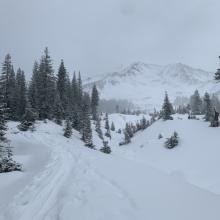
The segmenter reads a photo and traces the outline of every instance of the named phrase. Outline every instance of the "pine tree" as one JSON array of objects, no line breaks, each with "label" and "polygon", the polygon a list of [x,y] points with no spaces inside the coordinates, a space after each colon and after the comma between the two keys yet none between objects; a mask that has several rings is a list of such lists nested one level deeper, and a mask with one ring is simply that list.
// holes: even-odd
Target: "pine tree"
[{"label": "pine tree", "polygon": [[111,138],[110,126],[109,125],[108,115],[106,112],[105,119],[105,130],[106,128],[105,136]]},{"label": "pine tree", "polygon": [[115,126],[113,122],[111,124],[111,131],[115,131]]},{"label": "pine tree", "polygon": [[[215,77],[214,75],[215,80],[219,81],[220,79],[220,68],[218,68],[216,74],[215,72]],[[219,58],[220,60],[220,55]]]},{"label": "pine tree", "polygon": [[64,135],[66,138],[70,138],[72,135],[72,128],[70,119],[68,119],[70,118],[66,119],[65,124]]},{"label": "pine tree", "polygon": [[103,147],[99,150],[104,153],[109,154],[111,153],[111,149],[108,145],[108,141],[103,141]]},{"label": "pine tree", "polygon": [[166,91],[164,101],[162,109],[162,116],[163,120],[172,120],[171,113],[172,115],[172,105],[169,100],[167,92]]},{"label": "pine tree", "polygon": [[69,77],[68,77],[66,69],[64,65],[64,61],[62,59],[61,62],[58,72],[57,79],[57,91],[60,97],[60,100],[63,108],[65,112],[65,115],[63,115],[63,118],[68,115],[68,107],[70,104],[70,96],[69,92],[70,88]]},{"label": "pine tree", "polygon": [[7,89],[8,87],[7,82],[8,76],[6,71],[2,71],[2,73],[0,79],[0,172],[8,172],[16,170],[21,170],[21,165],[15,162],[12,158],[13,155],[11,147],[9,143],[9,142],[5,136],[5,132],[7,131],[6,120],[6,113],[8,109],[7,107],[7,103],[4,101],[7,101]]},{"label": "pine tree", "polygon": [[148,126],[148,124],[146,119],[143,115],[143,117],[140,122],[141,129],[143,130],[147,128]]},{"label": "pine tree", "polygon": [[126,132],[129,136],[131,139],[133,136],[133,132],[130,124],[128,123],[126,123],[125,130]]},{"label": "pine tree", "polygon": [[64,111],[63,107],[61,103],[60,97],[57,91],[55,99],[54,115],[55,123],[57,123],[58,125],[62,125],[62,121],[64,116]]},{"label": "pine tree", "polygon": [[38,100],[39,115],[40,119],[52,119],[55,100],[56,89],[55,78],[53,74],[52,60],[51,59],[47,48],[46,48],[40,62],[39,70],[38,89],[37,95],[38,97],[39,102]]},{"label": "pine tree", "polygon": [[92,118],[93,120],[97,120],[98,116],[98,110],[97,110],[99,103],[99,96],[98,91],[96,87],[96,85],[94,85],[92,90],[91,103]]},{"label": "pine tree", "polygon": [[210,95],[206,92],[204,96],[203,102],[204,100],[204,106],[205,120],[207,121],[211,121],[213,113],[213,108],[212,103],[210,97]]},{"label": "pine tree", "polygon": [[15,89],[17,98],[16,99],[16,118],[19,120],[21,120],[25,113],[26,103],[26,86],[25,75],[23,71],[19,68],[16,75],[16,84]]},{"label": "pine tree", "polygon": [[168,137],[165,143],[165,147],[169,149],[171,149],[177,146],[179,142],[179,139],[178,134],[179,133],[175,132],[174,133],[169,139]]},{"label": "pine tree", "polygon": [[191,110],[193,115],[197,115],[201,114],[202,110],[202,98],[201,100],[200,95],[197,89],[192,96],[191,95],[190,102]]},{"label": "pine tree", "polygon": [[39,112],[39,100],[38,93],[40,89],[39,86],[40,88],[39,75],[39,66],[38,62],[35,61],[33,69],[32,77],[28,88],[28,99],[30,103],[32,108],[35,109],[36,112]]},{"label": "pine tree", "polygon": [[96,122],[96,129],[95,129],[98,134],[99,138],[103,140],[103,134],[101,128],[101,120],[99,116]]},{"label": "pine tree", "polygon": [[86,92],[83,97],[82,108],[82,132],[81,130],[82,135],[82,139],[85,143],[85,146],[88,146],[90,148],[94,148],[92,140],[92,133],[90,117],[89,112],[90,114],[90,99],[88,94]]},{"label": "pine tree", "polygon": [[124,130],[124,141],[119,143],[120,146],[123,145],[129,144],[131,141],[131,140],[130,136],[126,130]]}]

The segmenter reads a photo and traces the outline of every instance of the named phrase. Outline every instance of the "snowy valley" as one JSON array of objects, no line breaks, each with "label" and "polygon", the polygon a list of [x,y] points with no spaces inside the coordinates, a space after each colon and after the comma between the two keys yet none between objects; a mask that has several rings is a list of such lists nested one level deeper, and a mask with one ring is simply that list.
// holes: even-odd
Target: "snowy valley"
[{"label": "snowy valley", "polygon": [[[113,219],[123,220],[146,219],[156,220],[161,219],[189,219],[196,220],[219,219],[220,213],[219,209],[220,197],[220,179],[219,170],[220,162],[219,157],[220,151],[218,143],[220,128],[210,128],[208,123],[201,120],[189,120],[186,115],[175,115],[172,121],[159,120],[145,130],[136,133],[129,145],[119,146],[122,136],[115,131],[111,131],[112,138],[109,142],[112,152],[111,154],[104,154],[99,151],[87,148],[81,140],[78,132],[74,130],[71,138],[63,138],[63,127],[50,121],[46,123],[38,121],[34,132],[30,131],[23,132],[19,131],[15,122],[9,122],[8,138],[12,141],[16,160],[23,164],[24,170],[20,172],[4,173],[0,175],[0,191],[1,195],[0,204],[1,209],[0,220],[12,220],[16,219],[25,220],[48,220],[59,219],[63,220],[76,219],[84,220]],[[114,114],[109,116],[109,122],[114,121],[116,129],[123,129],[126,122],[134,122],[143,117]],[[171,135],[174,130],[178,132],[180,137],[180,143],[177,148],[170,150],[164,147],[164,140]],[[99,149],[100,145],[97,134],[93,129],[95,147]],[[157,139],[160,132],[164,138]],[[101,130],[105,131],[104,123]]]}]

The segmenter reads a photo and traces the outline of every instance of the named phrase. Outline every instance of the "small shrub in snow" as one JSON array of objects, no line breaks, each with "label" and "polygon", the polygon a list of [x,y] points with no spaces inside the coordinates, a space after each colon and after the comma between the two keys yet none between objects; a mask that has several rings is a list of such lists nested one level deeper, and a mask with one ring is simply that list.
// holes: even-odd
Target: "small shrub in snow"
[{"label": "small shrub in snow", "polygon": [[158,137],[158,139],[162,139],[163,138],[162,134],[159,134]]},{"label": "small shrub in snow", "polygon": [[120,134],[121,134],[121,129],[118,129],[117,133]]},{"label": "small shrub in snow", "polygon": [[6,157],[0,160],[0,173],[5,172],[20,171],[22,170],[22,168],[21,164],[20,164],[16,162],[10,157]]},{"label": "small shrub in snow", "polygon": [[219,127],[219,114],[214,108],[214,112],[213,115],[211,119],[211,122],[210,127]]},{"label": "small shrub in snow", "polygon": [[165,143],[165,147],[169,149],[171,149],[177,146],[179,142],[179,139],[178,134],[179,133],[175,132],[174,133],[169,139],[168,137]]},{"label": "small shrub in snow", "polygon": [[103,147],[99,150],[104,153],[109,154],[111,153],[111,149],[108,145],[108,141],[103,141]]}]

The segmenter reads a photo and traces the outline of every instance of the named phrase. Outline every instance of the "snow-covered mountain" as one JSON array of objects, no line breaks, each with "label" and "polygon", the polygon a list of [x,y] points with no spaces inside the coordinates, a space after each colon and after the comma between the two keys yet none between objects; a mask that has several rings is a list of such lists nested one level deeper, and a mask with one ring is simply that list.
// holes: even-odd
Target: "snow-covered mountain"
[{"label": "snow-covered mountain", "polygon": [[220,85],[215,82],[213,78],[214,73],[195,68],[179,63],[163,66],[138,62],[136,62],[125,68],[118,71],[86,79],[84,87],[90,91],[94,83],[96,84],[100,92],[101,98],[107,99],[126,99],[132,102],[138,106],[145,109],[149,109],[160,106],[163,100],[165,91],[167,91],[172,101],[174,101],[177,96],[190,96],[197,88],[202,94],[206,91],[213,93],[220,91]]}]

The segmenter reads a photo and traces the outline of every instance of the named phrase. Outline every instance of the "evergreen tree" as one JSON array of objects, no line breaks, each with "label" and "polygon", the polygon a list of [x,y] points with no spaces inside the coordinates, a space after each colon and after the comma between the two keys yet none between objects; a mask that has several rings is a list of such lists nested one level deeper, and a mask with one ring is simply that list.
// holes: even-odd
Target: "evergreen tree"
[{"label": "evergreen tree", "polygon": [[147,128],[148,126],[148,124],[146,119],[143,115],[143,117],[140,122],[141,129],[143,130]]},{"label": "evergreen tree", "polygon": [[23,115],[25,114],[26,104],[26,86],[25,75],[23,71],[19,68],[16,75],[16,85],[15,89],[17,98],[16,99],[16,118],[20,120],[21,120]]},{"label": "evergreen tree", "polygon": [[[218,68],[216,74],[215,72],[215,77],[214,75],[215,80],[219,81],[220,79],[220,68]],[[220,55],[219,58],[220,60]]]},{"label": "evergreen tree", "polygon": [[169,149],[171,149],[177,146],[179,142],[179,138],[177,132],[173,132],[175,133],[169,138],[168,137],[165,143],[165,147]]},{"label": "evergreen tree", "polygon": [[202,110],[202,98],[201,100],[200,95],[197,89],[192,96],[191,95],[190,102],[191,110],[193,115],[197,115],[201,114]]},{"label": "evergreen tree", "polygon": [[130,124],[128,123],[126,123],[125,130],[126,132],[129,136],[131,139],[133,136],[133,132]]},{"label": "evergreen tree", "polygon": [[38,102],[39,114],[40,119],[52,119],[55,100],[56,89],[55,78],[53,73],[52,62],[47,47],[44,52],[44,55],[42,56],[39,68],[38,90],[37,94],[39,103]]},{"label": "evergreen tree", "polygon": [[103,134],[101,128],[101,120],[99,116],[96,122],[96,131],[98,134],[99,138],[103,140]]},{"label": "evergreen tree", "polygon": [[204,96],[203,102],[204,100],[204,106],[205,120],[207,121],[211,121],[211,120],[213,113],[213,108],[212,103],[210,97],[210,95],[206,92]]},{"label": "evergreen tree", "polygon": [[8,78],[7,71],[2,71],[2,73],[0,79],[0,172],[8,172],[16,170],[21,170],[21,165],[15,162],[12,158],[13,154],[12,153],[11,147],[9,143],[9,142],[5,136],[5,132],[7,131],[6,121],[7,103],[6,104],[8,92],[7,94],[7,86]]},{"label": "evergreen tree", "polygon": [[128,144],[132,141],[131,140],[130,136],[126,130],[124,130],[124,141],[120,142],[119,145],[121,145],[119,146]]},{"label": "evergreen tree", "polygon": [[93,120],[97,120],[98,114],[98,110],[97,110],[99,103],[99,96],[98,91],[96,87],[96,85],[94,85],[92,90],[91,103],[92,118]]},{"label": "evergreen tree", "polygon": [[63,107],[61,103],[60,97],[57,91],[55,99],[54,116],[55,122],[56,123],[59,125],[62,125],[62,120],[64,115],[64,111]]},{"label": "evergreen tree", "polygon": [[70,105],[70,96],[69,92],[70,86],[69,80],[66,69],[64,65],[64,61],[62,59],[61,62],[58,72],[57,79],[57,91],[59,95],[61,103],[62,106],[65,112],[65,115],[63,115],[63,119],[68,113],[67,114],[68,105]]},{"label": "evergreen tree", "polygon": [[166,91],[164,101],[162,109],[162,116],[163,120],[172,120],[171,113],[172,115],[172,105],[169,100],[167,92]]},{"label": "evergreen tree", "polygon": [[89,112],[90,114],[90,99],[88,94],[86,92],[83,97],[82,108],[82,126],[82,132],[81,130],[82,136],[82,140],[86,143],[84,144],[90,148],[94,148],[92,140],[92,133],[90,117]]},{"label": "evergreen tree", "polygon": [[111,124],[111,131],[115,131],[115,126],[113,122]]},{"label": "evergreen tree", "polygon": [[65,124],[64,135],[66,138],[70,138],[72,135],[72,128],[70,119],[68,119],[70,118],[66,119]]},{"label": "evergreen tree", "polygon": [[40,90],[39,86],[40,88],[39,73],[39,66],[38,62],[35,61],[33,69],[32,77],[28,88],[28,99],[30,103],[32,108],[36,110],[35,111],[39,112],[39,102],[38,91]]},{"label": "evergreen tree", "polygon": [[105,136],[111,138],[110,126],[109,125],[108,115],[106,112],[105,119],[105,130],[106,128]]},{"label": "evergreen tree", "polygon": [[111,149],[108,145],[108,141],[103,141],[103,147],[99,150],[104,153],[109,154],[111,153]]}]

